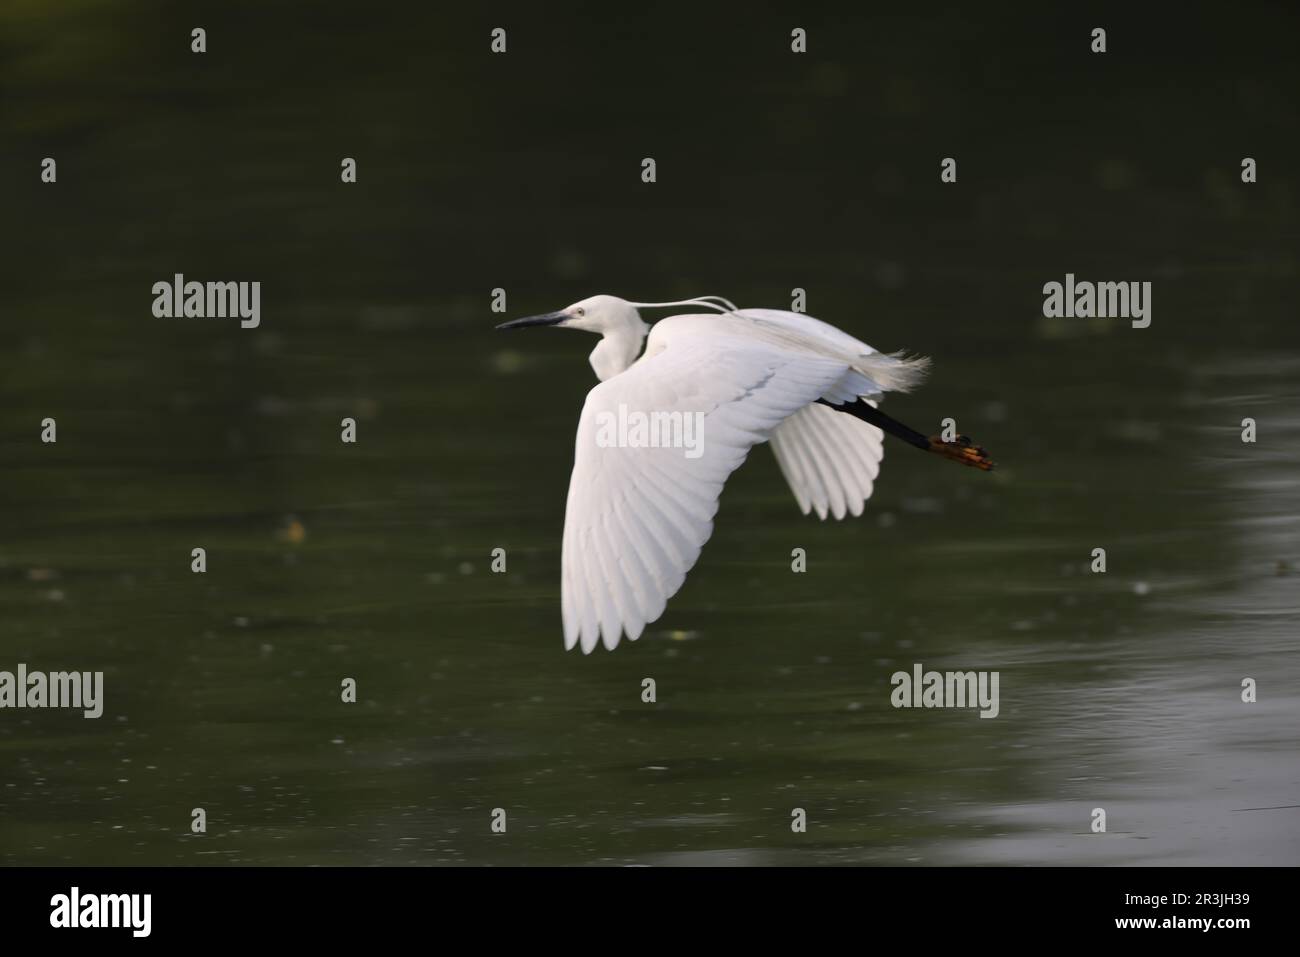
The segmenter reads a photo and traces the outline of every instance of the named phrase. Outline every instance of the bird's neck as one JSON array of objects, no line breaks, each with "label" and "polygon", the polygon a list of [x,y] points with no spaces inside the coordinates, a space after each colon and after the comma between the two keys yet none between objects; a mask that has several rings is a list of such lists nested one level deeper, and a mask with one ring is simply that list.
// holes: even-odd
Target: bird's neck
[{"label": "bird's neck", "polygon": [[638,319],[638,327],[625,327],[605,333],[589,357],[590,363],[598,379],[604,381],[625,371],[636,359],[640,352],[649,327]]}]

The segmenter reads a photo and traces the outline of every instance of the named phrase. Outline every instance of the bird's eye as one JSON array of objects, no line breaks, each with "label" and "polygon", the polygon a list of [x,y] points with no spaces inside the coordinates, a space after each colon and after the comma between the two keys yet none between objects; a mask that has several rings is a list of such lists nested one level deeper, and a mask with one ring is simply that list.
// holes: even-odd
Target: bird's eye
[{"label": "bird's eye", "polygon": [[580,317],[585,316],[585,309],[579,306],[576,310],[576,314]]}]

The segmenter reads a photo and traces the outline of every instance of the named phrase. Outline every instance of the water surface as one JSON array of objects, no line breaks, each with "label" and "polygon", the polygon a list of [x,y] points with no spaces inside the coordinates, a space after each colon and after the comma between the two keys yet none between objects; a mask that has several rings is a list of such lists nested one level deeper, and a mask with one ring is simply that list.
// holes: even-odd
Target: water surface
[{"label": "water surface", "polygon": [[[787,55],[788,17],[757,7],[739,21],[699,14],[688,29],[649,10],[618,19],[512,15],[508,56],[488,55],[486,19],[381,6],[300,15],[239,3],[208,12],[209,54],[188,53],[189,26],[159,4],[116,6],[11,4],[0,15],[5,347],[0,369],[0,668],[103,670],[108,698],[97,722],[66,712],[0,711],[0,859],[7,863],[323,864],[1298,863],[1300,859],[1297,626],[1300,592],[1300,343],[1295,322],[1295,68],[1283,13],[1255,17],[1248,30],[1190,11],[1184,36],[1116,19],[1125,42],[1105,65],[1087,57],[1066,14],[974,25],[943,17],[809,22],[810,56]],[[999,472],[961,470],[892,443],[866,515],[843,523],[803,517],[763,447],[727,485],[711,543],[667,613],[638,643],[587,657],[563,653],[558,606],[559,550],[572,441],[594,339],[547,330],[493,333],[492,289],[507,289],[511,316],[546,311],[599,291],[652,300],[714,292],[751,306],[788,307],[792,287],[807,289],[810,311],[877,345],[934,355],[931,383],[888,411],[929,432],[948,415],[996,455]],[[1153,325],[1042,319],[1040,288],[1070,270],[1082,278],[1153,281]],[[174,275],[263,282],[263,325],[153,319],[151,285]],[[892,709],[889,677],[914,665],[1001,672],[1001,715]],[[1238,183],[1239,157],[1260,156],[1260,183]],[[938,158],[956,154],[959,184],[938,184]],[[59,158],[57,186],[37,182],[43,155]],[[1214,68],[1185,52],[1213,33]],[[340,157],[358,158],[357,185],[338,183]],[[659,159],[659,183],[638,181],[642,156]],[[43,417],[58,419],[58,444],[38,442]],[[343,416],[358,420],[358,444],[338,441]],[[1258,679],[1259,703],[1240,702],[1241,678]],[[1089,833],[1092,808],[1107,809],[1108,833]],[[202,545],[209,572],[190,573],[190,549]],[[1257,419],[1259,442],[1240,441],[1242,418]],[[357,679],[358,703],[339,703],[345,677]],[[808,833],[791,833],[791,809],[807,810]],[[194,807],[207,810],[207,834],[189,832]],[[508,834],[488,830],[496,807],[508,811]],[[794,547],[807,549],[808,573],[791,574]],[[1107,573],[1088,571],[1095,547],[1107,549]],[[658,703],[641,703],[643,678],[657,680]],[[496,547],[507,549],[507,574],[488,568]]]}]

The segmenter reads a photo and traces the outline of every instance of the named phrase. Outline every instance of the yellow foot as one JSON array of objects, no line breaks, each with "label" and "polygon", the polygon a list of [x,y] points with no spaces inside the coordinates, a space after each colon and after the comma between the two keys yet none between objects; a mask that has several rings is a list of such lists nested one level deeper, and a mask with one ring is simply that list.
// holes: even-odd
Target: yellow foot
[{"label": "yellow foot", "polygon": [[946,442],[936,436],[930,437],[929,451],[965,465],[988,471],[994,470],[994,463],[983,448],[972,444],[968,437],[961,435],[953,442]]}]

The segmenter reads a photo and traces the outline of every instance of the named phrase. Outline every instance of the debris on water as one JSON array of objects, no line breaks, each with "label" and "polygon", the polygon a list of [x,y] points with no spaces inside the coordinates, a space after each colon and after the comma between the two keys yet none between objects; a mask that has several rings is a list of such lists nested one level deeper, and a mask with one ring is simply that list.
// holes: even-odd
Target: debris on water
[{"label": "debris on water", "polygon": [[305,540],[306,534],[305,528],[301,521],[294,515],[289,515],[283,525],[276,533],[276,539],[295,545],[300,544]]},{"label": "debris on water", "polygon": [[938,514],[944,512],[944,504],[940,499],[932,497],[905,497],[902,501],[903,510],[914,514]]},{"label": "debris on water", "polygon": [[998,400],[992,400],[984,403],[978,408],[978,414],[984,421],[993,422],[1001,422],[1005,420],[1007,415],[1007,407],[1006,403]]},{"label": "debris on water", "polygon": [[255,408],[259,414],[271,417],[284,416],[292,410],[289,402],[278,396],[260,396],[256,401]]},{"label": "debris on water", "polygon": [[522,353],[515,350],[507,349],[500,351],[493,355],[491,362],[493,370],[498,374],[509,375],[521,371],[527,363],[527,357]]}]

